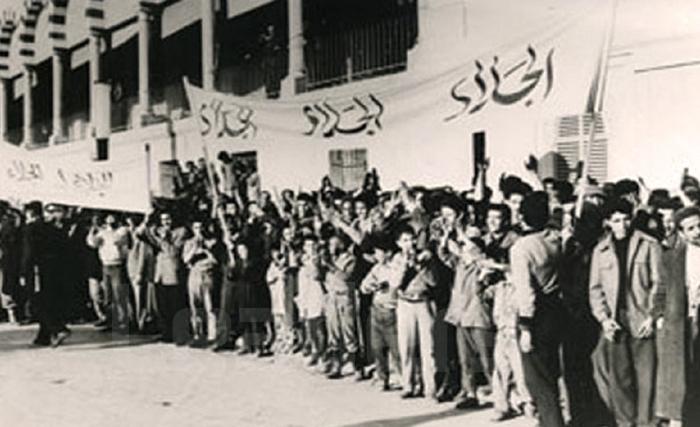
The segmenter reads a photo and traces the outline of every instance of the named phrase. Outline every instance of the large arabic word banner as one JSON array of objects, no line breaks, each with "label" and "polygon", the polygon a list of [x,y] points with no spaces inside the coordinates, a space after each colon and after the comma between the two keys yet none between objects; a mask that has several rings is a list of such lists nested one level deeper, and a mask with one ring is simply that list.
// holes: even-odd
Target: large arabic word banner
[{"label": "large arabic word banner", "polygon": [[[306,140],[354,140],[371,138],[378,139],[384,134],[412,122],[419,122],[435,131],[448,126],[467,126],[483,116],[505,113],[520,114],[546,106],[570,104],[565,114],[581,114],[586,106],[586,98],[594,78],[604,32],[601,26],[601,14],[609,10],[596,1],[594,7],[572,9],[570,15],[553,25],[514,35],[508,42],[493,41],[491,46],[468,46],[470,38],[465,39],[468,49],[448,46],[459,60],[445,69],[420,68],[417,72],[410,69],[393,76],[344,85],[320,92],[311,92],[280,100],[259,100],[205,91],[184,81],[192,110],[199,123],[202,136],[207,140],[224,138],[233,141],[287,141],[291,138]],[[575,102],[567,102],[561,97],[570,98]]]},{"label": "large arabic word banner", "polygon": [[226,138],[247,141],[284,138],[317,139],[346,138],[376,136],[403,124],[412,119],[424,119],[436,125],[447,125],[464,120],[489,106],[500,108],[519,106],[529,107],[545,101],[552,91],[555,78],[555,49],[550,47],[542,51],[531,45],[526,45],[513,60],[506,62],[495,56],[487,64],[478,59],[449,76],[442,76],[427,84],[416,84],[391,91],[374,91],[369,88],[330,99],[312,99],[293,102],[261,102],[231,95],[203,90],[192,85],[186,79],[184,84],[193,110],[200,126],[202,137],[207,140]]},{"label": "large arabic word banner", "polygon": [[113,209],[137,212],[146,212],[150,207],[145,155],[144,150],[121,150],[113,152],[109,161],[94,161],[89,158],[89,151],[82,147],[57,146],[39,150],[29,151],[7,144],[1,144],[0,149],[0,198],[22,203],[35,200],[102,209]]}]

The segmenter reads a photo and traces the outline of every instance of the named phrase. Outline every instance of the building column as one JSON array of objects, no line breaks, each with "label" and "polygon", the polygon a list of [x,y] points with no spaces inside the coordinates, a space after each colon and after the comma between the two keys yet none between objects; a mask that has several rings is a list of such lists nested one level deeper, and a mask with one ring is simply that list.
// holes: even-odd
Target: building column
[{"label": "building column", "polygon": [[64,49],[55,48],[52,57],[52,79],[53,83],[52,104],[52,134],[49,141],[50,145],[62,142],[65,140],[63,116],[64,87],[66,52]]},{"label": "building column", "polygon": [[5,78],[0,78],[0,144],[6,141],[8,126],[8,106],[7,93],[9,81]]},{"label": "building column", "polygon": [[[142,119],[152,113],[152,109],[150,91],[150,62],[151,54],[150,50],[152,34],[151,22],[153,19],[153,12],[151,8],[141,4],[138,17],[139,59],[138,65],[139,69],[139,90],[138,94],[140,113]],[[137,126],[141,126],[142,120],[137,123]]]},{"label": "building column", "polygon": [[22,146],[31,146],[33,143],[33,108],[32,83],[35,71],[33,66],[25,63],[23,73],[24,88],[23,103],[23,139]]},{"label": "building column", "polygon": [[98,31],[91,31],[89,38],[89,65],[90,101],[90,113],[91,135],[95,130],[95,124],[98,113],[96,109],[102,107],[97,105],[96,86],[102,81],[101,50],[103,42],[103,35]]},{"label": "building column", "polygon": [[284,97],[296,95],[296,82],[305,76],[304,49],[305,42],[303,28],[303,5],[302,0],[288,0],[288,30],[289,46],[288,77],[283,81],[282,88],[282,92]]},{"label": "building column", "polygon": [[202,85],[205,90],[215,90],[216,75],[215,54],[215,15],[214,0],[201,0],[201,30],[202,58]]}]

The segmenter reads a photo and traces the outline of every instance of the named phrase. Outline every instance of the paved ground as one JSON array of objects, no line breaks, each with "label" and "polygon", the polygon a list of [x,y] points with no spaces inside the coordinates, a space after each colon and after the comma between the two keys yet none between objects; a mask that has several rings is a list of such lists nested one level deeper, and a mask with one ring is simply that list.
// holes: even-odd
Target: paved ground
[{"label": "paved ground", "polygon": [[[332,382],[306,368],[296,356],[260,359],[154,343],[148,338],[119,336],[95,332],[91,326],[74,327],[72,336],[58,349],[31,348],[29,344],[37,328],[0,325],[0,426],[154,426],[376,426],[489,426],[490,409],[469,412],[454,410],[454,403],[435,404],[425,399],[402,401],[396,392],[386,393],[373,388],[369,382],[355,383],[351,377]],[[497,424],[504,427],[531,427],[533,422],[521,418]]]}]

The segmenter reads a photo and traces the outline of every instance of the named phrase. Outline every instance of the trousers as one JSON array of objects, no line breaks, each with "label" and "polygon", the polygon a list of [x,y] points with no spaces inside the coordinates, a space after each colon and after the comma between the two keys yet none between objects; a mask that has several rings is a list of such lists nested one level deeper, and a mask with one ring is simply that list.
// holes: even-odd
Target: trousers
[{"label": "trousers", "polygon": [[540,425],[550,427],[564,427],[564,423],[560,403],[558,379],[560,375],[560,350],[562,339],[562,323],[563,315],[560,300],[550,296],[550,301],[536,302],[537,309],[534,317],[531,332],[533,349],[528,353],[522,354],[523,369],[527,387],[539,412],[539,419]]},{"label": "trousers", "polygon": [[208,341],[214,341],[216,338],[216,316],[214,312],[213,299],[214,278],[212,271],[204,271],[193,269],[189,272],[188,284],[189,300],[191,315],[191,322],[195,340],[201,340],[204,335],[204,326],[206,323],[206,334]]},{"label": "trousers", "polygon": [[130,317],[129,300],[129,284],[126,275],[126,270],[123,264],[117,265],[107,265],[103,266],[103,281],[106,288],[110,289],[112,300],[112,322],[118,327],[124,327],[128,326]]},{"label": "trousers", "polygon": [[328,333],[328,351],[337,353],[344,349],[348,353],[355,353],[359,350],[355,314],[356,316],[354,299],[352,294],[337,294],[332,292],[328,294],[325,314]]},{"label": "trousers", "polygon": [[433,394],[436,390],[435,382],[436,362],[433,336],[435,321],[435,307],[430,301],[411,302],[399,299],[397,307],[397,319],[398,345],[402,366],[402,379],[404,390],[409,391],[416,388],[413,379],[418,370],[414,356],[417,349],[419,353],[421,374],[425,396]]},{"label": "trousers", "polygon": [[597,372],[606,372],[607,378],[597,375],[596,380],[602,394],[608,396],[608,402],[619,427],[646,426],[651,425],[653,421],[653,409],[656,366],[656,354],[655,343],[653,339],[638,339],[631,336],[627,333],[622,333],[612,342],[603,337],[600,338],[599,345],[600,357],[596,358],[596,363],[606,365],[597,367]]},{"label": "trousers", "polygon": [[[499,331],[496,335],[494,353],[494,371],[492,379],[494,407],[497,412],[507,413],[511,408],[511,401],[516,406],[533,402],[526,384],[523,371],[521,354],[518,344],[515,330],[504,329]],[[513,383],[515,392],[511,399],[510,389]]]},{"label": "trousers", "polygon": [[397,329],[397,317],[395,309],[384,309],[377,307],[372,307],[371,316],[371,344],[375,361],[377,376],[381,381],[388,381],[390,373],[389,360],[390,356],[392,364],[397,371],[401,372],[401,364],[398,346]]},{"label": "trousers", "polygon": [[494,347],[494,331],[482,328],[462,327],[456,327],[456,337],[461,369],[461,381],[462,389],[470,395],[475,396],[477,387],[476,380],[476,375],[479,371],[479,363],[481,366],[481,370],[487,378],[490,384],[492,383],[492,375],[494,367],[493,353]]}]

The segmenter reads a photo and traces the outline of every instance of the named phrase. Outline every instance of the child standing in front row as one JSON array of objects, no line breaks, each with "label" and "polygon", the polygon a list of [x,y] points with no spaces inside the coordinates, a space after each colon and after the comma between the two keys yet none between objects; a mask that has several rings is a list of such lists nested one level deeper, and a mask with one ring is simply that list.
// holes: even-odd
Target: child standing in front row
[{"label": "child standing in front row", "polygon": [[314,236],[306,236],[303,242],[303,250],[298,278],[299,291],[296,300],[300,315],[304,320],[306,333],[312,344],[312,355],[307,365],[314,367],[325,354],[325,347],[326,343],[323,307],[325,303],[325,290],[323,286],[323,273],[320,263],[318,242]]},{"label": "child standing in front row", "polygon": [[[530,418],[535,418],[535,409],[532,399],[526,385],[523,370],[520,350],[518,345],[517,330],[517,310],[513,285],[507,280],[503,280],[493,286],[494,303],[493,310],[493,318],[497,328],[494,353],[493,396],[495,413],[493,421],[502,421],[512,417],[521,411]],[[515,383],[514,394],[509,393],[513,382]]]}]

